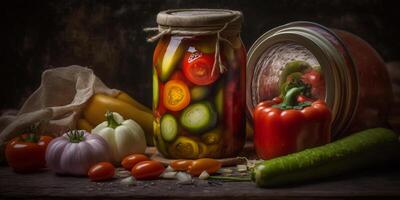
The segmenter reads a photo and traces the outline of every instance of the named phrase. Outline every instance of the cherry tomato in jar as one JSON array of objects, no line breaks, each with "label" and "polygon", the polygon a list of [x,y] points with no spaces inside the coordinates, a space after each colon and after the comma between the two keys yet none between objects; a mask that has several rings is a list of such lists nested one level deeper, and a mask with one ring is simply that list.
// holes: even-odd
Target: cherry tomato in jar
[{"label": "cherry tomato in jar", "polygon": [[140,162],[149,160],[149,159],[146,155],[140,154],[133,154],[124,158],[121,163],[122,167],[126,169],[127,170],[131,170],[136,164]]},{"label": "cherry tomato in jar", "polygon": [[325,99],[325,83],[323,78],[320,72],[314,69],[310,69],[312,70],[308,70],[302,75],[301,80],[305,83],[310,84],[312,88],[311,91],[312,96],[317,98],[320,99]]},{"label": "cherry tomato in jar", "polygon": [[45,157],[46,148],[52,139],[52,137],[46,136],[39,136],[33,133],[24,134],[13,139],[7,143],[5,151],[5,155],[7,160],[8,165],[16,172],[20,173],[24,173],[33,172],[45,167],[46,164]]},{"label": "cherry tomato in jar", "polygon": [[194,160],[187,170],[188,173],[194,176],[196,176],[200,175],[203,171],[207,171],[208,174],[212,174],[216,172],[220,169],[222,165],[220,161],[214,159],[208,158],[202,158],[200,159]]},{"label": "cherry tomato in jar", "polygon": [[188,87],[192,87],[193,85],[193,83],[188,80],[182,72],[183,71],[176,71],[171,75],[170,80],[176,80],[183,81]]},{"label": "cherry tomato in jar", "polygon": [[187,86],[183,81],[177,80],[169,80],[165,85],[163,91],[163,103],[165,107],[169,110],[174,111],[179,111],[183,109],[190,104],[190,92]]},{"label": "cherry tomato in jar", "polygon": [[220,74],[219,67],[213,70],[214,64],[214,53],[207,54],[199,51],[193,52],[186,52],[182,62],[183,70],[184,74],[188,80],[197,85],[208,85],[214,82],[219,78]]},{"label": "cherry tomato in jar", "polygon": [[192,164],[193,160],[172,160],[170,164],[171,168],[172,168],[177,171],[186,171],[188,170],[190,165]]},{"label": "cherry tomato in jar", "polygon": [[100,162],[91,167],[88,172],[88,175],[91,181],[103,181],[112,179],[115,173],[115,168],[111,163],[107,162]]},{"label": "cherry tomato in jar", "polygon": [[157,179],[162,173],[165,169],[163,165],[159,162],[151,160],[147,161],[144,161],[140,162],[133,167],[131,171],[132,176],[136,179],[139,180],[148,180]]}]

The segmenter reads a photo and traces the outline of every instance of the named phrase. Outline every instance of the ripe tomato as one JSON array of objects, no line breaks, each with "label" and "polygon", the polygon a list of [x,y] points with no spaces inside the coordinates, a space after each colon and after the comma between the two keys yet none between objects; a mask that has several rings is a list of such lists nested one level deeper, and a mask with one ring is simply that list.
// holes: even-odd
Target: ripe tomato
[{"label": "ripe tomato", "polygon": [[171,75],[170,80],[176,80],[183,81],[189,88],[193,86],[193,83],[188,80],[184,75],[182,72],[183,71],[176,71]]},{"label": "ripe tomato", "polygon": [[183,70],[183,72],[187,79],[193,83],[199,85],[206,85],[210,84],[214,82],[219,78],[220,74],[219,68],[216,68],[213,72],[214,58],[214,54],[212,53],[207,54],[199,51],[194,51],[196,52],[186,52],[182,62]]},{"label": "ripe tomato", "polygon": [[142,161],[150,160],[149,159],[146,155],[140,154],[133,154],[126,157],[122,160],[121,164],[126,170],[130,170],[138,163]]},{"label": "ripe tomato", "polygon": [[45,155],[46,149],[49,143],[52,139],[52,137],[46,136],[39,136],[31,133],[29,134],[24,134],[13,139],[7,144],[5,151],[5,155],[9,166],[12,167],[15,172],[24,173],[33,172],[45,167],[46,163],[45,159]]},{"label": "ripe tomato", "polygon": [[151,160],[147,161],[144,161],[140,162],[133,167],[131,171],[132,176],[136,179],[139,180],[146,180],[157,179],[165,169],[163,165],[159,162]]},{"label": "ripe tomato", "polygon": [[193,160],[173,160],[170,164],[171,168],[172,168],[177,171],[186,171],[188,170],[190,165],[192,164]]},{"label": "ripe tomato", "polygon": [[107,162],[100,162],[91,167],[88,172],[88,175],[92,182],[93,181],[103,181],[111,179],[114,176],[115,172],[115,168],[111,163]]},{"label": "ripe tomato", "polygon": [[325,99],[325,83],[324,79],[319,71],[315,70],[308,70],[302,75],[301,80],[305,83],[310,84],[312,87],[311,92],[312,96],[317,98],[320,99]]},{"label": "ripe tomato", "polygon": [[189,166],[188,171],[191,175],[196,176],[200,175],[203,171],[207,171],[208,174],[212,174],[216,172],[221,168],[222,164],[217,160],[209,158],[201,158],[203,159],[198,159],[193,161],[191,165]]},{"label": "ripe tomato", "polygon": [[177,80],[169,80],[165,85],[163,91],[163,103],[165,107],[169,110],[174,111],[179,111],[185,108],[190,102],[190,94],[189,90],[187,86],[183,81]]}]

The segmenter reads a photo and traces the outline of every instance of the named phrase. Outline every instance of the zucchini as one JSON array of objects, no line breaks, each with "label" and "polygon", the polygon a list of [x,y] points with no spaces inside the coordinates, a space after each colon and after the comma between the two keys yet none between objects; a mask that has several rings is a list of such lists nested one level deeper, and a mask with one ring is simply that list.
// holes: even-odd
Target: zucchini
[{"label": "zucchini", "polygon": [[181,115],[180,120],[181,125],[187,130],[192,133],[202,133],[209,130],[215,126],[217,122],[217,119],[216,112],[211,104],[212,103],[207,102],[203,101],[205,102],[201,102],[195,103],[185,108]]},{"label": "zucchini", "polygon": [[375,128],[359,132],[329,144],[322,146],[305,150],[300,152],[281,157],[276,158],[262,162],[256,165],[251,175],[252,180],[260,187],[271,187],[327,177],[337,175],[348,171],[385,163],[391,160],[395,160],[400,158],[400,144],[398,139],[398,135],[391,130],[383,128]]},{"label": "zucchini", "polygon": [[173,115],[169,114],[166,114],[162,116],[161,121],[161,127],[160,125],[161,131],[161,135],[164,140],[168,142],[169,142],[173,141],[176,137],[178,133],[178,125],[177,121]]},{"label": "zucchini", "polygon": [[192,87],[190,91],[191,95],[191,100],[196,101],[202,100],[206,98],[209,93],[209,91],[208,87],[204,86],[196,86]]}]

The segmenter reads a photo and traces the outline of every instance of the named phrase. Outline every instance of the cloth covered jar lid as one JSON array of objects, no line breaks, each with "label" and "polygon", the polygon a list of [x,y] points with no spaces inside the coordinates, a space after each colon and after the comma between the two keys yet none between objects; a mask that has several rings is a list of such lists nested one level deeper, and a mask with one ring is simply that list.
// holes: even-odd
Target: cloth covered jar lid
[{"label": "cloth covered jar lid", "polygon": [[176,9],[172,10],[168,10],[158,13],[157,18],[157,23],[162,26],[181,27],[214,27],[219,29],[224,26],[228,23],[227,29],[235,28],[240,30],[241,23],[243,22],[243,16],[241,12],[232,10],[220,9]]}]

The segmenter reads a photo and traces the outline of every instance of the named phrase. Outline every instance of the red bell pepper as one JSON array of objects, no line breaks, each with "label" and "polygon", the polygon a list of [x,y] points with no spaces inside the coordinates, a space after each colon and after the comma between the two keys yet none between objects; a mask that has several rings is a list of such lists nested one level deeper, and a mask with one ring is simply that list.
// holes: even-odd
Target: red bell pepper
[{"label": "red bell pepper", "polygon": [[305,87],[294,87],[287,92],[283,99],[279,98],[275,98],[271,101],[265,101],[258,104],[254,111],[254,142],[256,151],[259,157],[263,159],[269,159],[295,152],[308,148],[325,144],[330,142],[331,116],[331,111],[323,100],[317,100],[313,102],[307,101],[299,102],[298,97],[303,91]]},{"label": "red bell pepper", "polygon": [[46,167],[45,155],[46,149],[48,145],[53,138],[49,136],[39,136],[33,133],[27,133],[29,134],[24,134],[13,139],[7,143],[5,151],[5,155],[9,166],[13,168],[15,172],[24,173],[33,172]]}]

